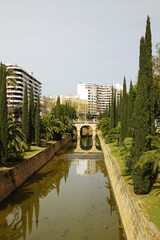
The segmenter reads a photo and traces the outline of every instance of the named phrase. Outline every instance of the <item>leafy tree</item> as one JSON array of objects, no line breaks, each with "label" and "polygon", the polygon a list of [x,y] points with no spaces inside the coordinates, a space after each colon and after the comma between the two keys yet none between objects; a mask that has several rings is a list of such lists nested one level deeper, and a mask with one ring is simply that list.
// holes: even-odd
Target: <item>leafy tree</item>
[{"label": "leafy tree", "polygon": [[91,120],[92,116],[90,112],[88,112],[86,118],[88,119],[86,120]]},{"label": "leafy tree", "polygon": [[158,167],[159,169],[160,157],[160,137],[158,135],[156,136],[149,135],[148,137],[147,135],[147,139],[150,139],[151,143],[151,150],[144,152],[141,156],[139,160],[136,165],[136,167],[141,166],[141,169],[145,164],[150,163],[154,165],[154,168],[153,169],[155,173]]},{"label": "leafy tree", "polygon": [[24,95],[23,99],[22,112],[22,130],[25,136],[26,143],[27,142],[29,142],[29,123],[28,108],[28,100],[27,87],[27,83],[25,83]]},{"label": "leafy tree", "polygon": [[33,86],[31,86],[30,90],[30,94],[29,109],[29,142],[32,143],[30,142],[34,141],[35,135],[35,110],[34,101]]},{"label": "leafy tree", "polygon": [[38,147],[40,144],[40,104],[39,95],[38,95],[36,107],[35,123],[35,142]]},{"label": "leafy tree", "polygon": [[105,139],[106,143],[109,143],[117,141],[117,146],[121,145],[120,144],[120,136],[121,126],[120,122],[119,122],[116,127],[111,129],[108,133],[107,135],[106,133]]},{"label": "leafy tree", "polygon": [[97,129],[101,130],[103,135],[103,137],[109,132],[110,128],[110,118],[106,117],[108,118],[102,118],[97,125]]},{"label": "leafy tree", "polygon": [[8,140],[7,123],[7,114],[8,116],[7,110],[7,106],[6,89],[6,82],[7,70],[5,65],[1,63],[0,66],[0,154],[1,162],[4,163],[6,162],[7,158],[7,150]]}]

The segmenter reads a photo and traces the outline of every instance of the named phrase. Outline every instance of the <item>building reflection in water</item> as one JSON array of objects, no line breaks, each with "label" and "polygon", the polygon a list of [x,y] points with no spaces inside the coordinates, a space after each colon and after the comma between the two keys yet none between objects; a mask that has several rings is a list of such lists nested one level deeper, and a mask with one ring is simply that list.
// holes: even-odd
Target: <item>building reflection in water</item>
[{"label": "building reflection in water", "polygon": [[99,166],[97,165],[97,161],[94,159],[79,160],[81,159],[77,160],[76,161],[76,171],[77,175],[83,176],[90,175],[94,174],[98,172],[101,172],[101,170]]}]

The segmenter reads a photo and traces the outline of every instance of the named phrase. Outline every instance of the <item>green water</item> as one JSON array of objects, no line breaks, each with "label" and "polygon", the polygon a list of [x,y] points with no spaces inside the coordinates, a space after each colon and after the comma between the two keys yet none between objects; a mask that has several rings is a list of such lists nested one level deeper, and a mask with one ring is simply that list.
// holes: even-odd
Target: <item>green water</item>
[{"label": "green water", "polygon": [[27,182],[0,205],[0,239],[5,240],[15,240],[19,239],[34,240],[57,240],[61,239],[68,240],[120,240],[124,239],[118,214],[117,209],[110,185],[104,163],[101,153],[89,154],[87,160],[86,155],[74,153],[74,148],[76,148],[76,141],[58,154],[45,166],[38,172],[31,177]]}]

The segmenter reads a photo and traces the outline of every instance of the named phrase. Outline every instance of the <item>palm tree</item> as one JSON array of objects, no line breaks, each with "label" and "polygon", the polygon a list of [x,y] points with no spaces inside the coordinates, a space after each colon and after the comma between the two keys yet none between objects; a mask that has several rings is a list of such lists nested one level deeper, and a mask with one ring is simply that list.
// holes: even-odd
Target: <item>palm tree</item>
[{"label": "palm tree", "polygon": [[18,127],[9,117],[8,122],[8,150],[9,158],[10,158],[14,156],[22,156],[24,152],[28,150],[28,146],[26,142],[25,141],[25,137],[20,127]]},{"label": "palm tree", "polygon": [[143,167],[146,163],[150,163],[153,164],[154,168],[153,169],[155,172],[158,166],[159,168],[160,158],[160,137],[158,136],[154,136],[150,135],[145,138],[149,141],[151,141],[151,144],[152,150],[147,151],[142,154],[138,162],[137,161],[136,167],[141,166],[139,167]]}]

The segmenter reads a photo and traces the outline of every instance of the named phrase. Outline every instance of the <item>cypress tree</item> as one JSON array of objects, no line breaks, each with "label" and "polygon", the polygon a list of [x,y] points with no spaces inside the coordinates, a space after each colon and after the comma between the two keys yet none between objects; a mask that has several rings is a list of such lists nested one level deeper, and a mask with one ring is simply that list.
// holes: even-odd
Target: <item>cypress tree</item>
[{"label": "cypress tree", "polygon": [[35,122],[35,111],[34,100],[33,87],[31,86],[30,90],[30,94],[29,109],[29,142],[32,143],[30,142],[34,141],[35,135],[35,126],[34,128]]},{"label": "cypress tree", "polygon": [[60,97],[58,95],[56,106],[56,118],[59,118],[60,120]]},{"label": "cypress tree", "polygon": [[26,142],[29,142],[29,123],[28,108],[28,98],[27,87],[27,83],[25,83],[25,87],[23,100],[22,111],[22,130],[25,136]]},{"label": "cypress tree", "polygon": [[[149,128],[149,134],[153,134],[152,135],[155,133],[154,112],[154,104],[153,97],[154,85],[153,80],[152,63],[152,45],[151,36],[150,19],[148,15],[147,17],[146,30],[145,37],[146,55],[146,80],[147,88],[148,108],[147,106],[149,113],[149,124],[148,122]],[[150,145],[149,143],[149,147],[150,149]]]},{"label": "cypress tree", "polygon": [[132,81],[130,81],[130,88],[129,93],[128,108],[128,136],[131,137],[132,137],[133,121],[133,117],[134,101],[134,92],[132,84]]},{"label": "cypress tree", "polygon": [[4,163],[5,163],[7,159],[7,154],[8,138],[8,134],[7,117],[8,113],[7,108],[6,88],[6,66],[1,63],[0,68],[0,154],[1,162]]},{"label": "cypress tree", "polygon": [[134,192],[137,194],[144,194],[149,192],[151,182],[150,181],[150,169],[148,164],[144,165],[141,169],[140,167],[135,168],[135,165],[139,159],[140,155],[147,149],[146,138],[146,137],[149,133],[149,116],[147,87],[146,80],[147,82],[146,71],[146,47],[144,37],[141,38],[140,47],[139,68],[138,78],[137,93],[135,102],[134,119],[134,128],[133,145],[131,153],[133,164],[132,179],[133,177]]},{"label": "cypress tree", "polygon": [[149,163],[145,164],[142,168],[139,167],[135,168],[134,166],[139,159],[140,155],[150,147],[150,142],[146,142],[146,136],[150,134],[154,134],[154,115],[153,92],[153,87],[152,64],[152,46],[151,41],[150,20],[147,16],[147,21],[145,39],[142,36],[140,47],[140,59],[138,81],[137,94],[135,104],[134,123],[134,135],[132,152],[133,162],[133,169],[132,174],[134,189],[135,193],[139,194],[143,194],[148,193],[153,180],[152,171],[153,166]]},{"label": "cypress tree", "polygon": [[38,147],[40,144],[40,107],[39,94],[38,97],[36,107],[35,123],[35,142]]},{"label": "cypress tree", "polygon": [[122,108],[123,97],[122,96],[122,90],[120,93],[119,106],[118,110],[119,120],[121,122]]},{"label": "cypress tree", "polygon": [[115,92],[113,88],[113,85],[112,88],[112,100],[111,104],[110,117],[110,127],[111,129],[116,127],[116,103]]},{"label": "cypress tree", "polygon": [[65,116],[68,116],[68,105],[66,101],[65,106]]},{"label": "cypress tree", "polygon": [[121,141],[122,143],[127,136],[128,129],[127,124],[128,108],[128,97],[126,89],[126,79],[124,76],[123,89],[122,103],[121,108]]},{"label": "cypress tree", "polygon": [[108,117],[110,117],[111,109],[111,101],[109,97],[109,108],[108,113]]}]

